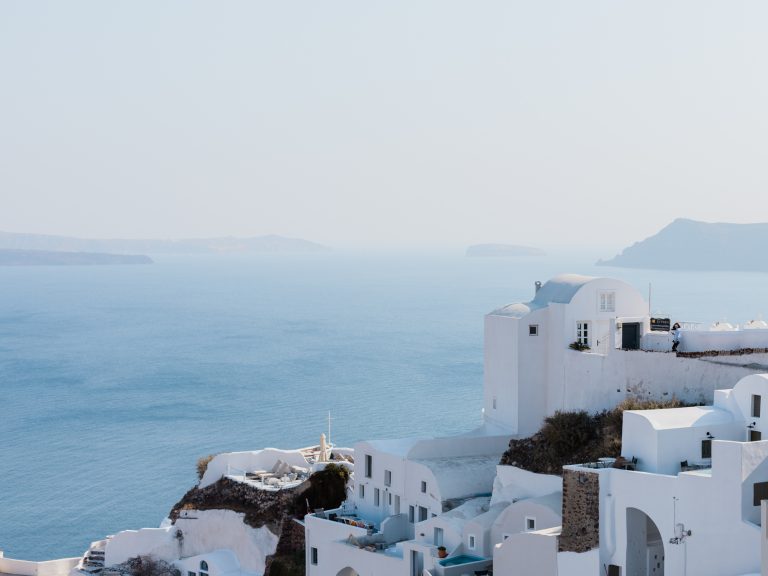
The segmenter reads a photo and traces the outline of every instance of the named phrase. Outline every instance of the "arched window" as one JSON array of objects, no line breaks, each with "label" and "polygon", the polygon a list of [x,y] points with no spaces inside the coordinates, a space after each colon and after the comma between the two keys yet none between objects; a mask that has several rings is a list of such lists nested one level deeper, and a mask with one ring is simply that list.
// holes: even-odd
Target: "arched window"
[{"label": "arched window", "polygon": [[203,559],[200,563],[200,575],[203,576],[208,576],[207,573],[209,569],[208,567],[208,563],[204,560]]}]

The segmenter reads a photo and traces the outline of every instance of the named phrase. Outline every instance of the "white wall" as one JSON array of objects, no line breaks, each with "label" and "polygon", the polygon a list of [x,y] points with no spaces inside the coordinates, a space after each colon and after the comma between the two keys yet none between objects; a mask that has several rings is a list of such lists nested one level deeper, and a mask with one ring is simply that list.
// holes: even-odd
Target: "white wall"
[{"label": "white wall", "polygon": [[[756,422],[755,430],[762,432],[763,438],[768,439],[768,374],[756,374],[743,378],[734,388],[731,396],[735,408],[743,419],[750,424]],[[752,417],[752,395],[761,395],[761,417]]]},{"label": "white wall", "polygon": [[214,483],[231,470],[233,474],[239,474],[243,471],[265,470],[270,471],[279,459],[291,465],[308,468],[309,464],[299,450],[282,450],[271,448],[266,448],[262,450],[217,454],[209,463],[206,471],[199,484],[198,488],[204,488]]},{"label": "white wall", "polygon": [[702,463],[701,446],[702,441],[707,439],[707,431],[716,438],[713,442],[720,440],[744,440],[744,424],[739,421],[702,426],[695,426],[656,430],[643,414],[625,410],[623,417],[622,455],[627,459],[638,458],[638,469],[647,472],[674,475],[681,471],[680,463],[687,460],[690,464]]},{"label": "white wall", "polygon": [[738,350],[751,348],[755,349],[768,348],[768,330],[762,329],[749,329],[747,330],[719,331],[715,330],[682,330],[681,334],[679,350],[685,352],[698,352],[716,350]]},{"label": "white wall", "polygon": [[[130,558],[140,555],[152,555],[169,562],[185,557],[208,553],[220,549],[229,549],[235,553],[243,570],[263,573],[266,556],[275,552],[278,537],[266,527],[252,528],[243,522],[244,514],[226,510],[207,510],[203,511],[189,510],[188,515],[194,519],[180,518],[175,525],[165,528],[122,531],[108,541],[105,550],[105,564],[109,566],[121,563]],[[180,528],[183,533],[183,546],[179,547],[175,534]]]},{"label": "white wall", "polygon": [[[305,517],[306,559],[306,576],[335,576],[343,569],[349,567],[353,569],[361,576],[384,576],[407,575],[407,563],[401,558],[366,551],[346,543],[346,539],[351,535],[356,537],[365,536],[367,532],[363,529],[319,518],[310,515]],[[318,548],[318,562],[315,566],[311,562],[311,547]]]},{"label": "white wall", "polygon": [[19,560],[4,557],[0,551],[0,573],[22,576],[66,576],[80,561],[80,557],[72,558],[66,558],[40,562]]},{"label": "white wall", "polygon": [[558,476],[533,473],[514,466],[498,465],[490,506],[506,501],[510,503],[514,500],[544,496],[553,492],[562,491],[562,478]]},{"label": "white wall", "polygon": [[528,500],[522,500],[508,506],[498,517],[493,524],[491,531],[491,540],[494,545],[503,541],[504,534],[514,534],[526,531],[526,518],[533,517],[536,521],[535,531],[553,528],[561,525],[563,516],[550,508]]},{"label": "white wall", "polygon": [[[518,430],[518,335],[521,325],[525,324],[526,331],[528,323],[511,317],[486,315],[484,322],[484,367],[483,412],[486,420],[510,428],[513,432]],[[540,329],[546,334],[546,328],[540,324]],[[492,404],[495,397],[496,407]]]},{"label": "white wall", "polygon": [[[539,532],[519,533],[511,537],[502,543],[495,546],[493,551],[494,575],[503,576],[558,576],[558,531],[543,531]],[[589,576],[598,576],[595,571]]]},{"label": "white wall", "polygon": [[[395,513],[395,497],[400,495],[400,512],[407,514],[409,506],[415,506],[417,515],[419,506],[426,508],[429,515],[442,513],[442,504],[445,499],[491,491],[493,470],[483,473],[476,468],[465,470],[458,469],[452,474],[443,474],[438,479],[428,466],[415,459],[458,458],[494,454],[500,456],[508,445],[509,436],[456,436],[405,442],[399,448],[396,442],[389,442],[385,445],[389,451],[381,450],[372,442],[360,442],[355,445],[355,471],[354,484],[351,488],[351,500],[361,516],[377,525],[386,517]],[[365,477],[365,455],[372,455],[372,478]],[[391,470],[391,486],[385,486],[385,470]],[[375,492],[378,488],[380,495],[379,506],[375,505]],[[365,484],[365,496],[361,500],[359,487]],[[427,482],[427,492],[421,492],[421,481]],[[474,484],[466,482],[467,477],[476,480]],[[389,506],[389,494],[392,494],[393,503]],[[462,482],[453,482],[457,478]]]},{"label": "white wall", "polygon": [[[596,279],[581,287],[568,304],[556,303],[532,311],[520,318],[490,314],[485,317],[484,384],[484,416],[488,422],[506,426],[519,435],[530,435],[539,429],[544,418],[558,410],[596,410],[610,409],[626,398],[670,399],[674,396],[689,402],[711,402],[715,388],[732,388],[740,378],[757,372],[748,355],[715,363],[711,358],[696,359],[680,358],[673,354],[618,350],[610,346],[612,328],[616,318],[642,319],[644,334],[649,331],[646,302],[638,291],[624,282],[610,279]],[[592,322],[592,348],[605,353],[579,352],[568,350],[568,344],[576,339],[576,321]],[[599,293],[613,289],[616,293],[615,312],[599,312]],[[538,336],[528,336],[528,326],[538,324]],[[764,331],[746,330],[747,337],[757,338],[751,334]],[[494,396],[498,407],[492,408]]]},{"label": "white wall", "polygon": [[564,552],[557,553],[557,574],[560,576],[593,576],[604,573],[600,572],[599,555],[599,551],[595,549],[584,553]]},{"label": "white wall", "polygon": [[[636,508],[649,516],[660,531],[666,559],[665,574],[695,574],[699,576],[721,576],[725,574],[741,574],[758,571],[760,563],[759,528],[742,520],[743,492],[748,491],[751,505],[751,476],[748,487],[742,483],[744,451],[765,451],[759,445],[767,442],[748,444],[716,440],[713,444],[713,468],[710,475],[691,472],[670,476],[611,469],[599,470],[600,478],[600,564],[616,564],[626,568],[627,538],[627,509]],[[692,536],[679,545],[670,544],[669,540],[676,535],[673,530],[674,523],[683,523],[686,530],[692,530]],[[768,471],[756,469],[763,479],[768,478]]]},{"label": "white wall", "polygon": [[214,551],[210,553],[188,557],[177,561],[173,564],[181,571],[181,576],[186,576],[188,572],[193,572],[197,574],[201,571],[200,565],[202,561],[206,562],[208,566],[206,573],[210,576],[222,576],[226,574],[239,573],[241,568],[237,557],[231,550],[222,549]]}]

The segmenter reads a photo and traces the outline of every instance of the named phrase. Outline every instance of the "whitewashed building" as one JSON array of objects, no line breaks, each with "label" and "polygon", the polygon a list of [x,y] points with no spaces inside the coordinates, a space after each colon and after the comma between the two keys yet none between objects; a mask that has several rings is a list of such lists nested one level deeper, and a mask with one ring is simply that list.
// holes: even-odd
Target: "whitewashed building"
[{"label": "whitewashed building", "polygon": [[[761,541],[764,517],[760,510],[768,496],[768,441],[761,440],[768,427],[768,374],[746,376],[731,390],[718,390],[712,406],[624,412],[622,454],[628,463],[625,468],[601,467],[600,462],[569,466],[564,470],[563,528],[516,535],[497,545],[494,551],[494,574],[511,575],[561,575],[656,576],[667,575],[734,576],[760,573],[764,545]],[[536,551],[537,563],[516,563],[522,550]]]},{"label": "whitewashed building", "polygon": [[[540,428],[544,418],[558,410],[599,410],[612,408],[628,397],[663,399],[675,397],[692,402],[711,402],[714,390],[731,387],[742,377],[757,371],[753,364],[768,361],[768,330],[753,323],[743,330],[704,329],[691,324],[682,334],[680,352],[695,352],[749,349],[762,349],[763,353],[718,358],[717,365],[708,358],[697,358],[667,353],[673,345],[669,331],[653,331],[647,303],[636,289],[621,280],[567,274],[556,277],[542,285],[537,283],[534,297],[530,302],[507,305],[488,314],[485,319],[484,388],[483,410],[485,421],[526,437]],[[583,352],[571,349],[571,344],[587,347]]]}]

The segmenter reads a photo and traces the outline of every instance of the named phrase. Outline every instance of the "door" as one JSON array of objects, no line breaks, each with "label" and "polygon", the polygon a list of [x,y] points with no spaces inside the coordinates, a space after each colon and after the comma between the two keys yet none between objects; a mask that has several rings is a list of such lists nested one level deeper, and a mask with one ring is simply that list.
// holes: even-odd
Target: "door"
[{"label": "door", "polygon": [[438,547],[443,546],[443,542],[444,538],[443,537],[444,533],[442,528],[436,527],[434,529],[434,545]]},{"label": "door", "polygon": [[622,349],[629,350],[638,350],[640,347],[640,323],[634,322],[622,324]]},{"label": "door", "polygon": [[411,550],[411,576],[421,576],[423,571],[423,553],[415,550]]}]

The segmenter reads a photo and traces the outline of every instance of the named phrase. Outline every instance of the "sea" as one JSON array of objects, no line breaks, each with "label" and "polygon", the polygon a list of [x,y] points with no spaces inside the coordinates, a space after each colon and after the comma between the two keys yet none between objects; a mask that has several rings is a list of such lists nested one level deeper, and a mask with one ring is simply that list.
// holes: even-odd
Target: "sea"
[{"label": "sea", "polygon": [[366,254],[335,252],[311,255],[273,255],[159,256],[148,266],[0,267],[0,548],[6,557],[39,560],[81,555],[91,542],[125,529],[157,527],[180,497],[196,483],[196,459],[207,454],[269,447],[292,448],[316,444],[331,423],[331,441],[346,446],[363,439],[444,435],[472,430],[481,421],[483,316],[497,307],[533,298],[535,282],[565,272],[623,278],[651,299],[651,312],[683,321],[740,323],[768,313],[768,274],[741,272],[676,272],[595,267],[597,255],[566,253],[539,258],[468,258],[459,253]]}]

